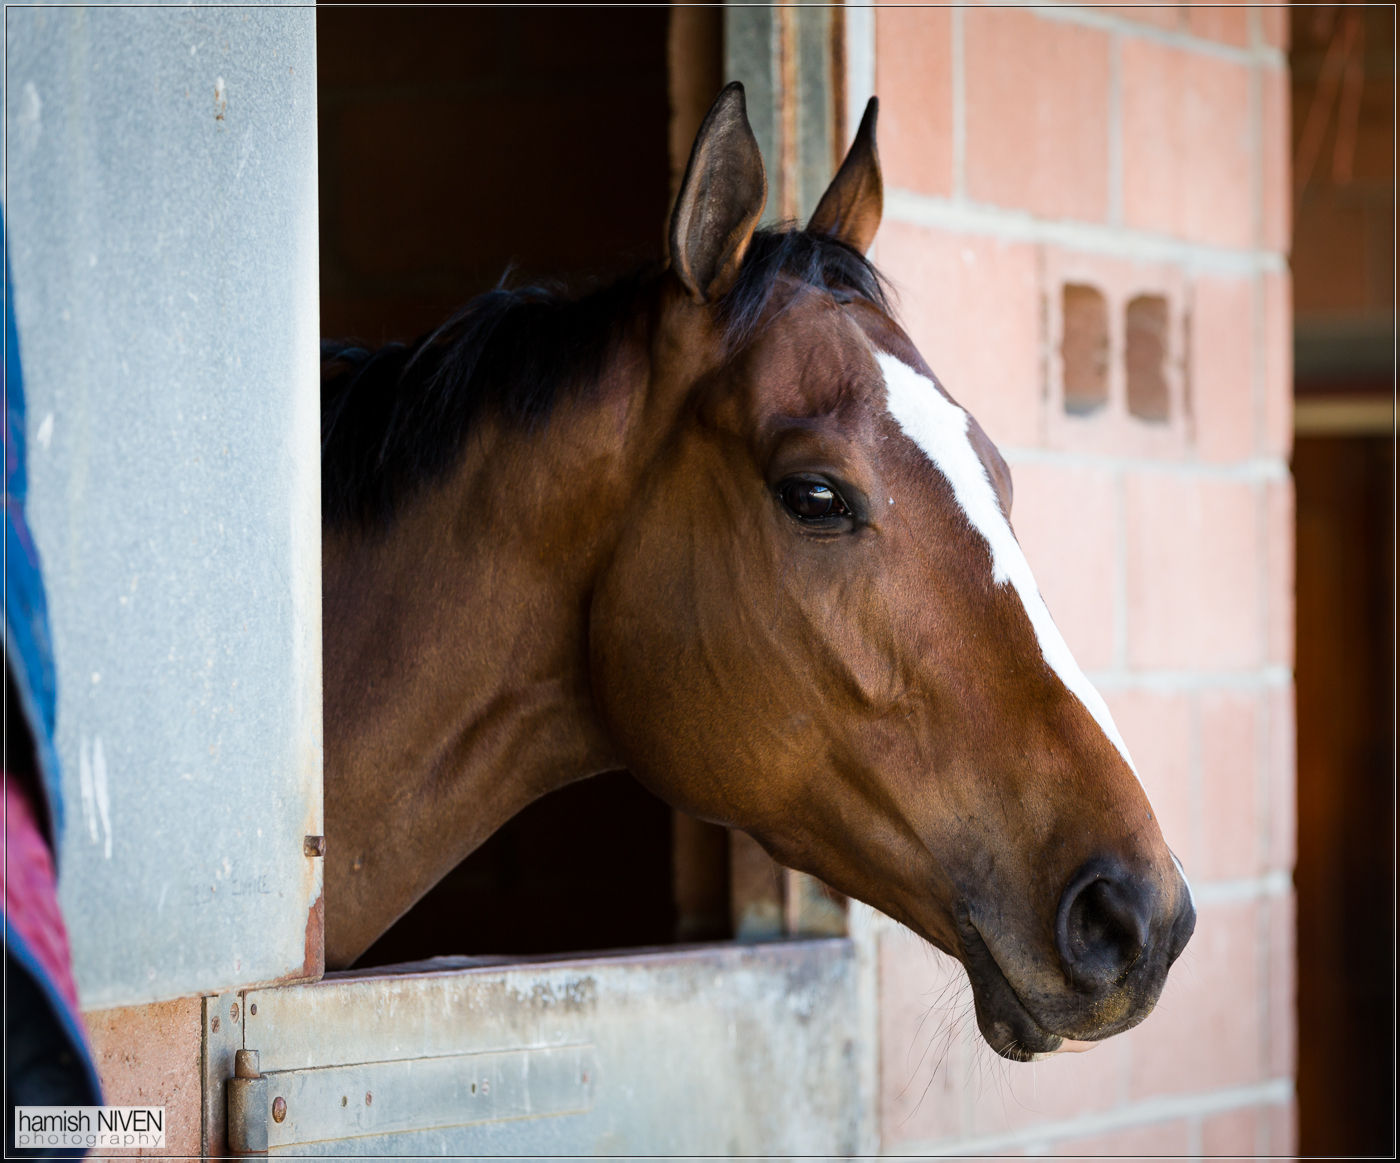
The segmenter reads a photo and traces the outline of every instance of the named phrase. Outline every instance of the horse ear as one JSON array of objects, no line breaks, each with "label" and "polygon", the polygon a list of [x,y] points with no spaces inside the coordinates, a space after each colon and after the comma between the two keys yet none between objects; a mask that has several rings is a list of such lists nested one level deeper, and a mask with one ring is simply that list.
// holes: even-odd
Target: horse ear
[{"label": "horse ear", "polygon": [[881,221],[883,206],[883,185],[875,138],[878,100],[873,96],[869,101],[855,138],[838,172],[822,197],[807,226],[808,233],[828,234],[863,254],[870,248]]},{"label": "horse ear", "polygon": [[670,265],[696,302],[712,302],[732,287],[766,201],[767,185],[761,154],[746,115],[743,85],[735,81],[724,88],[716,99],[697,135],[671,218],[669,237]]}]

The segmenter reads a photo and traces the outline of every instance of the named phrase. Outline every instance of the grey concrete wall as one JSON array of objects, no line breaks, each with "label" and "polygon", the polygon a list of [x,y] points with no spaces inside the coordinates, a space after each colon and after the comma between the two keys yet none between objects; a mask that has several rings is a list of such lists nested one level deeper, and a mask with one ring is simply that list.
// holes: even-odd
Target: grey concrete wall
[{"label": "grey concrete wall", "polygon": [[317,970],[321,862],[303,854],[304,835],[321,833],[319,502],[316,126],[314,11],[283,8],[11,9],[7,12],[6,221],[29,406],[32,518],[48,585],[59,684],[58,739],[69,818],[61,849],[61,890],[85,1009],[207,992]]}]

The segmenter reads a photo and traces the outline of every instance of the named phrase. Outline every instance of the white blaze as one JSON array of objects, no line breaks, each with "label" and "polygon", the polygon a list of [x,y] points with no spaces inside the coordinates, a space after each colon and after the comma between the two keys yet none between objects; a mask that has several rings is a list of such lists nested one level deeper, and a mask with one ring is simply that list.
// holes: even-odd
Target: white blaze
[{"label": "white blaze", "polygon": [[1034,629],[1044,660],[1095,719],[1136,775],[1136,770],[1104,700],[1078,666],[1041,597],[1027,561],[1001,509],[987,471],[969,439],[969,415],[943,395],[931,381],[892,355],[876,352],[876,357],[886,382],[889,412],[906,435],[915,442],[950,483],[956,498],[972,526],[983,536],[991,552],[994,581],[1013,586]]}]

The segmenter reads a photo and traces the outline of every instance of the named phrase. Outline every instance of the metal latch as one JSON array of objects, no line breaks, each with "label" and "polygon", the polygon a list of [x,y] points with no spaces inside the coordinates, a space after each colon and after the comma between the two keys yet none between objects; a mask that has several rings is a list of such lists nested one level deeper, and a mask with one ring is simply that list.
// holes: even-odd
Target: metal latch
[{"label": "metal latch", "polygon": [[238,1050],[235,1055],[235,1076],[227,1083],[227,1139],[230,1152],[240,1155],[264,1155],[268,1153],[268,1122],[267,1079],[260,1074],[259,1053],[254,1050]]}]

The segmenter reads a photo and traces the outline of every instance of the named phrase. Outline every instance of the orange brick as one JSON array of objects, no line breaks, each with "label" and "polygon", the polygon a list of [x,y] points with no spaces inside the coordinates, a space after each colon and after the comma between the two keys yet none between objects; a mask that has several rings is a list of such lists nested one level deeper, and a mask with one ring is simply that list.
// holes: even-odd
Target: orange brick
[{"label": "orange brick", "polygon": [[1248,1107],[1207,1116],[1202,1120],[1201,1135],[1202,1156],[1208,1158],[1222,1157],[1239,1158],[1253,1158],[1259,1153],[1260,1139],[1267,1132],[1260,1126],[1268,1112],[1268,1107]]},{"label": "orange brick", "polygon": [[1263,315],[1263,418],[1260,453],[1286,460],[1291,454],[1293,434],[1293,316],[1291,298],[1293,282],[1288,272],[1273,272],[1262,275]]},{"label": "orange brick", "polygon": [[83,1017],[106,1104],[132,1106],[162,1106],[166,1108],[166,1145],[165,1149],[109,1151],[112,1155],[200,1155],[202,1125],[202,1086],[200,1060],[203,1030],[202,1001],[197,997],[149,1005],[84,1013]]},{"label": "orange brick", "polygon": [[1122,177],[1124,218],[1127,225],[1223,246],[1249,247],[1254,239],[1253,169],[1254,151],[1249,110],[1249,73],[1246,65],[1131,37],[1122,49]]},{"label": "orange brick", "polygon": [[1250,277],[1201,276],[1193,283],[1189,335],[1189,392],[1197,454],[1203,459],[1220,462],[1247,460],[1253,453],[1255,444],[1255,397],[1253,371],[1253,281]]},{"label": "orange brick", "polygon": [[1261,863],[1261,824],[1258,789],[1261,776],[1259,748],[1263,696],[1250,692],[1207,690],[1200,694],[1200,744],[1203,851],[1198,873],[1202,880],[1244,878],[1257,874]]},{"label": "orange brick", "polygon": [[879,137],[882,169],[888,185],[934,195],[952,194],[952,95],[951,10],[943,9],[882,7],[876,12],[876,90],[881,98]]},{"label": "orange brick", "polygon": [[1258,963],[1258,901],[1199,905],[1196,933],[1172,971],[1156,1011],[1135,1029],[1121,1036],[1131,1041],[1130,1093],[1135,1099],[1165,1093],[1200,1092],[1253,1083],[1260,1079],[1260,991]]},{"label": "orange brick", "polygon": [[963,1013],[963,1003],[970,1000],[970,988],[961,965],[904,929],[882,932],[878,942],[878,981],[880,1045],[880,1122],[882,1146],[888,1151],[902,1142],[927,1142],[959,1137],[964,1133],[963,1084],[971,1038],[980,1038],[969,1012]]},{"label": "orange brick", "polygon": [[1269,1078],[1293,1078],[1297,1070],[1297,1027],[1296,896],[1290,892],[1268,901],[1268,979],[1267,986],[1268,1026],[1266,1032],[1265,1072]]},{"label": "orange brick", "polygon": [[1270,821],[1266,864],[1269,869],[1291,873],[1296,863],[1296,725],[1293,684],[1270,690],[1266,703],[1268,714],[1266,764],[1266,790]]},{"label": "orange brick", "polygon": [[1251,17],[1248,9],[1242,6],[1221,6],[1211,0],[1193,1],[1186,6],[1186,29],[1192,35],[1241,47],[1249,45]]},{"label": "orange brick", "polygon": [[1192,774],[1195,730],[1191,700],[1186,694],[1137,689],[1106,691],[1106,700],[1135,764],[1166,843],[1178,857],[1190,878],[1198,878],[1199,850]]},{"label": "orange brick", "polygon": [[1287,51],[1290,43],[1290,6],[1285,4],[1260,2],[1257,9],[1257,14],[1262,42],[1269,47]]},{"label": "orange brick", "polygon": [[1262,655],[1262,622],[1259,604],[1261,557],[1258,512],[1260,490],[1248,481],[1196,478],[1164,472],[1142,472],[1127,477],[1127,574],[1129,662],[1134,666],[1199,669],[1238,668],[1257,665]]},{"label": "orange brick", "polygon": [[1106,669],[1114,663],[1116,615],[1119,602],[1117,579],[1118,516],[1117,511],[1118,482],[1113,474],[1098,468],[1023,461],[1013,465],[1014,498],[1012,515],[1015,531],[1035,574],[1040,591],[1080,666],[1087,670]]},{"label": "orange brick", "polygon": [[1261,96],[1261,230],[1260,245],[1267,250],[1286,252],[1290,245],[1292,184],[1290,112],[1291,94],[1287,69],[1265,67],[1260,70]]},{"label": "orange brick", "polygon": [[1267,1154],[1275,1158],[1294,1156],[1298,1149],[1298,1110],[1296,1100],[1271,1107],[1267,1119],[1268,1142],[1267,1147]]},{"label": "orange brick", "polygon": [[1102,31],[1044,19],[1024,10],[1000,8],[965,10],[966,191],[973,200],[1026,209],[1040,215],[1103,221],[1108,207],[1108,134],[1110,36]]},{"label": "orange brick", "polygon": [[1124,1158],[1149,1158],[1165,1156],[1185,1156],[1190,1154],[1190,1122],[1184,1119],[1150,1123],[1084,1137],[1063,1140],[1052,1145],[1053,1155],[1085,1158],[1109,1157]]},{"label": "orange brick", "polygon": [[1138,0],[1134,3],[1107,7],[1103,10],[1131,20],[1173,30],[1180,28],[1183,17],[1183,6],[1157,3],[1152,0]]},{"label": "orange brick", "polygon": [[1039,314],[1035,252],[1032,246],[975,236],[962,236],[892,221],[884,227],[877,247],[880,266],[893,280],[900,297],[902,318],[925,359],[948,391],[978,419],[995,443],[1021,447],[1039,445],[1042,409]]},{"label": "orange brick", "polygon": [[1045,1123],[1052,1123],[1111,1110],[1125,1099],[1128,1067],[1126,1043],[1113,1037],[1085,1053],[1061,1054],[1040,1062],[1010,1067],[994,1085],[987,1085],[980,1076],[987,1068],[987,1061],[974,1061],[965,1085],[972,1095],[969,1134],[980,1137],[1013,1132]]},{"label": "orange brick", "polygon": [[1271,664],[1292,667],[1294,660],[1295,613],[1294,571],[1295,567],[1295,524],[1293,479],[1291,475],[1279,480],[1266,482],[1265,491],[1266,521],[1265,575],[1266,587],[1265,598],[1267,615],[1266,660]]}]

